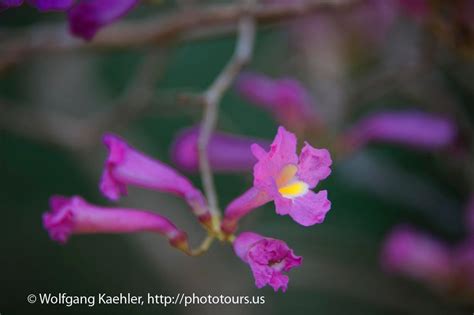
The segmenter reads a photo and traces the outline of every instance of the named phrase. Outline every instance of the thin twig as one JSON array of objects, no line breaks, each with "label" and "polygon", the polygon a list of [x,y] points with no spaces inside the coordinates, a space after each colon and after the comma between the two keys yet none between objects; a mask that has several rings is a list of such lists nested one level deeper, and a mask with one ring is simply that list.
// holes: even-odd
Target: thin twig
[{"label": "thin twig", "polygon": [[199,155],[199,163],[203,186],[209,205],[214,225],[215,231],[219,231],[220,214],[212,172],[208,159],[207,148],[210,138],[216,126],[220,101],[224,93],[231,84],[243,66],[250,60],[253,49],[255,33],[255,21],[251,16],[247,15],[242,17],[239,23],[236,47],[233,56],[219,75],[203,95],[204,106],[205,106],[198,143]]},{"label": "thin twig", "polygon": [[215,239],[216,238],[212,235],[207,235],[206,237],[199,246],[195,249],[189,250],[187,253],[188,255],[193,256],[199,256],[206,252],[210,247]]}]

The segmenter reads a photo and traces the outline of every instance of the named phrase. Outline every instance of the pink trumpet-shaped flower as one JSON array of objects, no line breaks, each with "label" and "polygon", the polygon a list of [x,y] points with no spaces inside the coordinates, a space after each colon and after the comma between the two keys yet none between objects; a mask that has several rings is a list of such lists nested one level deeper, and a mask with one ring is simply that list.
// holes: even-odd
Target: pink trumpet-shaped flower
[{"label": "pink trumpet-shaped flower", "polygon": [[423,281],[436,286],[446,286],[452,277],[453,271],[451,257],[451,252],[448,246],[440,241],[433,238],[431,236],[418,231],[411,227],[403,225],[396,228],[390,233],[384,244],[381,259],[382,265],[386,271]]},{"label": "pink trumpet-shaped flower", "polygon": [[[235,172],[251,170],[257,159],[251,154],[250,146],[254,143],[258,143],[265,147],[269,147],[269,142],[220,132],[214,132],[207,146],[209,160],[212,170],[220,172]],[[191,172],[196,172],[199,168],[199,157],[198,146],[199,128],[188,128],[179,133],[174,141],[171,152],[173,162],[181,169]]]},{"label": "pink trumpet-shaped flower", "polygon": [[416,111],[401,111],[397,112],[383,112],[371,115],[361,120],[348,130],[345,137],[346,143],[352,150],[357,149],[371,142],[382,142],[395,143],[409,146],[417,149],[430,150],[435,150],[442,149],[453,143],[456,137],[457,129],[453,122],[449,119],[442,117]]},{"label": "pink trumpet-shaped flower", "polygon": [[149,211],[133,209],[119,208],[109,208],[97,206],[88,203],[79,196],[74,196],[69,198],[61,196],[52,196],[50,199],[50,211],[43,214],[43,224],[52,239],[60,243],[66,243],[69,238],[72,234],[115,233],[129,233],[133,232],[146,231],[158,233],[164,236],[170,241],[171,245],[180,249],[186,252],[188,248],[187,237],[185,233],[180,230],[170,221],[166,218],[158,214]]},{"label": "pink trumpet-shaped flower", "polygon": [[139,0],[79,0],[68,12],[68,16],[71,33],[90,41],[98,31],[101,28],[119,19],[130,11],[138,4]]},{"label": "pink trumpet-shaped flower", "polygon": [[105,167],[100,184],[100,191],[107,197],[112,200],[116,200],[127,193],[127,186],[132,185],[148,189],[169,193],[184,198],[191,207],[194,213],[203,224],[208,225],[211,220],[209,211],[205,199],[202,194],[188,179],[160,161],[154,159],[131,147],[119,137],[111,134],[106,134],[103,139],[104,143],[109,150],[109,154],[105,164]]},{"label": "pink trumpet-shaped flower", "polygon": [[316,124],[318,122],[314,103],[307,90],[303,87],[299,81],[289,78],[273,79],[263,75],[255,73],[244,73],[237,79],[236,88],[239,94],[253,104],[264,108],[273,113],[277,121],[291,129],[300,130],[308,125]]},{"label": "pink trumpet-shaped flower", "polygon": [[276,239],[265,237],[255,233],[249,232],[243,232],[235,240],[233,244],[234,250],[238,257],[250,266],[252,272],[255,279],[255,283],[258,288],[261,288],[268,284],[276,291],[281,288],[284,293],[287,289],[289,278],[282,272],[288,272],[293,268],[302,264],[302,257],[294,255],[293,250],[289,248],[285,242]]},{"label": "pink trumpet-shaped flower", "polygon": [[230,203],[226,209],[222,227],[223,231],[229,234],[235,230],[238,220],[252,210],[272,200],[275,202],[276,212],[281,215],[289,215],[298,223],[304,226],[309,226],[323,222],[326,214],[330,209],[331,204],[327,197],[327,191],[321,191],[315,194],[311,189],[315,188],[320,181],[326,179],[331,172],[330,168],[332,161],[329,152],[325,149],[317,149],[306,143],[298,157],[296,153],[296,136],[279,126],[278,132],[268,152],[267,152],[257,144],[252,145],[252,152],[258,160],[254,167],[254,184],[252,188]]}]

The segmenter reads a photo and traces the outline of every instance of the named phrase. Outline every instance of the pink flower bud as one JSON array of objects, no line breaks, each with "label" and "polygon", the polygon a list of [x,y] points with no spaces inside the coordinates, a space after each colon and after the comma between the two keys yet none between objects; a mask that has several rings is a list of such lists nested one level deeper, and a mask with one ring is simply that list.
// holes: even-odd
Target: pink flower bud
[{"label": "pink flower bud", "polygon": [[210,225],[210,215],[206,201],[201,192],[185,177],[165,164],[148,156],[137,150],[131,147],[119,137],[111,134],[106,134],[103,141],[109,150],[109,154],[105,164],[105,167],[100,184],[100,191],[107,197],[112,200],[116,200],[127,193],[127,186],[131,185],[152,190],[169,193],[184,198],[191,207],[194,213],[203,224]]},{"label": "pink flower bud", "polygon": [[92,205],[88,203],[79,196],[74,196],[69,198],[61,196],[52,196],[50,199],[50,211],[43,214],[43,224],[52,239],[60,243],[66,243],[69,238],[72,234],[118,233],[127,233],[145,231],[157,233],[166,237],[172,245],[185,251],[188,249],[187,237],[185,233],[180,230],[168,219],[158,214],[148,211],[135,209],[117,208],[109,208]]}]

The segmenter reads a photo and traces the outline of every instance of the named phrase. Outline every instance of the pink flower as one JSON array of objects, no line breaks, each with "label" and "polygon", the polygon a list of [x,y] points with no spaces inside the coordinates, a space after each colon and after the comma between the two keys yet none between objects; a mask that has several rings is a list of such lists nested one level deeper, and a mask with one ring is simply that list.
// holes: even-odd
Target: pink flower
[{"label": "pink flower", "polygon": [[396,228],[390,233],[386,240],[382,252],[381,261],[385,270],[392,273],[402,275],[429,283],[436,286],[446,286],[453,274],[451,256],[451,252],[448,246],[440,241],[435,239],[429,235],[420,232],[409,226],[402,225]]},{"label": "pink flower", "polygon": [[66,243],[69,238],[72,234],[115,233],[127,233],[143,231],[147,231],[157,233],[163,235],[170,241],[171,245],[185,251],[188,249],[187,237],[185,233],[180,230],[170,221],[166,218],[158,214],[149,211],[133,209],[119,208],[109,208],[92,205],[88,203],[79,196],[74,196],[69,198],[61,196],[52,196],[50,199],[50,211],[43,214],[43,224],[52,239],[60,243]]},{"label": "pink flower", "polygon": [[[220,132],[215,132],[211,137],[208,146],[208,154],[211,167],[213,171],[224,172],[237,172],[251,170],[257,159],[251,154],[250,146],[254,143],[258,143],[265,147],[269,147],[269,142]],[[196,172],[199,168],[199,159],[198,144],[199,128],[189,128],[182,131],[175,139],[172,148],[172,160],[179,168],[191,172]]]},{"label": "pink flower", "polygon": [[383,112],[371,115],[363,119],[357,123],[347,132],[345,137],[347,145],[352,149],[357,149],[371,142],[384,142],[395,143],[409,146],[417,149],[432,150],[442,149],[453,143],[457,134],[457,129],[453,122],[446,118],[416,111],[400,111],[398,112]]},{"label": "pink flower", "polygon": [[255,105],[263,107],[273,113],[278,122],[290,128],[298,130],[302,129],[306,125],[317,124],[317,116],[315,112],[315,105],[311,97],[305,88],[296,80],[288,78],[272,79],[263,75],[254,73],[244,73],[237,79],[236,88],[240,95]]},{"label": "pink flower", "polygon": [[105,164],[105,167],[100,184],[100,191],[107,197],[112,200],[116,200],[127,193],[127,186],[132,185],[144,188],[172,194],[184,198],[191,207],[194,213],[203,224],[210,224],[210,216],[206,201],[202,194],[188,179],[160,161],[154,159],[131,147],[119,137],[111,134],[106,134],[103,139],[104,143],[109,150],[109,154]]},{"label": "pink flower", "polygon": [[253,274],[257,288],[261,288],[268,284],[276,291],[281,288],[284,293],[287,289],[289,278],[282,272],[288,272],[293,268],[302,264],[302,257],[294,255],[293,250],[289,248],[287,244],[283,241],[262,236],[258,234],[250,232],[243,232],[235,240],[233,246],[235,252],[239,258],[249,265]]},{"label": "pink flower", "polygon": [[233,232],[239,219],[252,210],[272,200],[275,202],[276,212],[281,215],[290,215],[295,221],[304,226],[309,226],[323,222],[326,214],[330,209],[331,205],[325,190],[315,193],[311,189],[315,188],[320,181],[328,177],[331,172],[330,167],[332,163],[329,152],[325,149],[315,149],[306,142],[298,158],[296,151],[296,135],[286,131],[284,127],[280,127],[268,153],[257,144],[252,145],[251,149],[258,161],[254,167],[254,187],[236,199],[227,207],[222,228],[226,233]]}]

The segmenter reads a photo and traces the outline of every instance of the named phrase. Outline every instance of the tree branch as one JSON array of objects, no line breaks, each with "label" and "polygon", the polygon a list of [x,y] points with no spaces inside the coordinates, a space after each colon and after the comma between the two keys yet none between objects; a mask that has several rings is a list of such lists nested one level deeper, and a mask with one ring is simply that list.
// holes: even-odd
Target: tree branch
[{"label": "tree branch", "polygon": [[0,48],[0,71],[7,66],[33,55],[48,52],[61,52],[80,49],[127,49],[160,44],[174,40],[193,40],[221,32],[227,27],[227,31],[234,31],[237,23],[242,17],[248,15],[253,17],[259,24],[270,24],[313,13],[317,11],[327,11],[349,9],[360,0],[302,0],[298,1],[267,5],[259,3],[251,8],[241,4],[224,4],[201,7],[175,12],[165,16],[161,14],[147,19],[131,22],[121,22],[110,26],[100,32],[92,42],[87,42],[71,37],[68,33],[68,28],[65,24],[55,25],[36,25],[28,31],[12,32],[1,41]]}]

